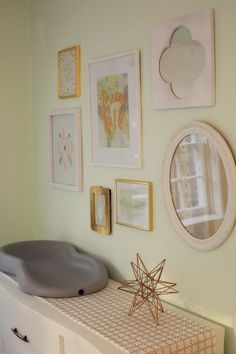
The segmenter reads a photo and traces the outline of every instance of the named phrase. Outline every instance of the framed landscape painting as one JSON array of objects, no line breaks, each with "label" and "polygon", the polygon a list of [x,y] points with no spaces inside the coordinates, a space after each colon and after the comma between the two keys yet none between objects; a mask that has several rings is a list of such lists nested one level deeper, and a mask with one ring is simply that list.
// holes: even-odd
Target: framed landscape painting
[{"label": "framed landscape painting", "polygon": [[152,183],[150,182],[120,179],[115,179],[116,189],[116,223],[119,224],[136,228],[149,231],[153,229],[153,221],[152,198]]},{"label": "framed landscape painting", "polygon": [[82,191],[82,163],[81,140],[81,114],[80,109],[67,109],[65,110],[61,110],[51,111],[49,114],[49,137],[50,159],[50,172],[51,186],[76,191]]},{"label": "framed landscape painting", "polygon": [[116,166],[134,168],[142,168],[141,129],[140,87],[139,56],[139,50],[129,52],[111,57],[100,59],[89,64],[90,82],[90,105],[92,136],[92,165]]}]

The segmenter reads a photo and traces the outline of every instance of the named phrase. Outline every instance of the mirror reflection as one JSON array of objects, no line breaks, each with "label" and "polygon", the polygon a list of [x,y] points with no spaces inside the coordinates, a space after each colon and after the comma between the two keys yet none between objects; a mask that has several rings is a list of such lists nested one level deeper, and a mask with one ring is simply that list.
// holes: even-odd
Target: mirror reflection
[{"label": "mirror reflection", "polygon": [[163,80],[170,83],[172,92],[177,98],[182,99],[186,97],[190,91],[194,81],[201,75],[206,61],[206,57],[204,48],[200,42],[192,39],[191,33],[186,26],[181,26],[173,32],[169,47],[164,50],[159,61],[159,71]]},{"label": "mirror reflection", "polygon": [[228,193],[227,186],[227,181],[224,166],[216,145],[205,136],[200,134],[190,134],[180,141],[176,149],[171,164],[170,179],[170,183],[172,199],[177,215],[185,229],[194,237],[200,239],[208,239],[216,233],[222,223],[225,213],[227,202],[227,197]]}]

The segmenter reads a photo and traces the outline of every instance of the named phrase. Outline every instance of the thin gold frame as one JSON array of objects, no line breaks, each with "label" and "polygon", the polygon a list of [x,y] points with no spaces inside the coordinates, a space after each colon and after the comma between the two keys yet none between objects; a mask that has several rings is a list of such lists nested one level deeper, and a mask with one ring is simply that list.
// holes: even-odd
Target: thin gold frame
[{"label": "thin gold frame", "polygon": [[[58,97],[61,98],[66,98],[77,97],[81,95],[81,89],[80,66],[80,46],[74,46],[72,47],[71,47],[58,51]],[[75,49],[76,56],[75,65],[75,70],[76,76],[75,74],[76,86],[75,93],[70,95],[63,95],[61,91],[62,91],[62,85],[60,71],[61,71],[60,58],[61,54],[71,51],[71,50]]]},{"label": "thin gold frame", "polygon": [[[91,225],[91,229],[105,235],[109,235],[111,232],[111,191],[110,189],[99,186],[93,186],[91,187],[90,188],[90,209]],[[95,217],[95,207],[96,209],[95,202],[95,194],[100,194],[104,195],[105,199],[105,226],[100,225],[96,224]]]},{"label": "thin gold frame", "polygon": [[[116,199],[116,224],[118,224],[143,230],[150,231],[154,230],[153,229],[153,193],[152,182],[144,181],[133,180],[123,179],[115,179]],[[118,193],[117,184],[120,183],[125,183],[142,185],[146,186],[147,190],[147,198],[148,218],[148,223],[147,227],[132,224],[124,223],[119,220],[118,209]]]}]

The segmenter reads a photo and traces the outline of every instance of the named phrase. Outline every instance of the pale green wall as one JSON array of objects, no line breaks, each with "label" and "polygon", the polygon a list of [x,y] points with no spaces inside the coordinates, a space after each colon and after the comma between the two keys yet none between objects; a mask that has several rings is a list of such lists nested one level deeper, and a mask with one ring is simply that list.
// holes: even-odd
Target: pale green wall
[{"label": "pale green wall", "polygon": [[1,146],[0,156],[0,245],[17,239],[23,239],[32,236],[32,156],[31,152],[32,146],[32,137],[30,113],[31,102],[30,85],[31,80],[30,57],[30,0],[0,0],[0,41],[1,45],[0,56],[0,139]]},{"label": "pale green wall", "polygon": [[[170,222],[165,208],[161,178],[163,156],[168,142],[174,132],[185,123],[197,120],[209,122],[219,129],[235,151],[236,147],[236,132],[234,128],[236,112],[234,83],[236,56],[235,42],[236,24],[235,20],[236,4],[235,0],[119,0],[32,0],[33,107],[33,150],[35,178],[35,211],[37,216],[34,223],[35,237],[65,240],[72,242],[87,252],[98,255],[109,267],[111,276],[117,279],[133,277],[129,262],[135,258],[136,252],[140,253],[147,267],[151,268],[164,258],[167,258],[166,278],[177,282],[180,295],[168,299],[189,310],[216,321],[227,326],[226,345],[226,354],[236,354],[236,303],[235,299],[236,285],[235,279],[236,259],[236,231],[233,232],[225,244],[216,250],[204,253],[192,249],[180,239]],[[150,43],[150,26],[163,20],[180,16],[207,8],[215,8],[216,76],[216,103],[215,107],[203,108],[153,111],[151,96]],[[91,150],[88,81],[88,61],[101,57],[131,50],[140,47],[141,53],[142,104],[144,168],[139,170],[117,168],[91,167]],[[113,232],[111,236],[105,237],[90,230],[89,186],[94,185],[102,185],[111,188],[114,193],[114,178],[143,179],[153,181],[154,187],[154,232],[144,232],[129,228],[115,225],[113,212]],[[78,107],[82,107],[83,127],[83,159],[84,193],[70,192],[51,188],[48,182],[48,126],[47,115],[49,110],[57,108]],[[82,80],[82,94],[80,98],[61,100],[57,99],[57,51],[75,44],[81,44]],[[115,201],[113,192],[113,210],[115,213]]]}]

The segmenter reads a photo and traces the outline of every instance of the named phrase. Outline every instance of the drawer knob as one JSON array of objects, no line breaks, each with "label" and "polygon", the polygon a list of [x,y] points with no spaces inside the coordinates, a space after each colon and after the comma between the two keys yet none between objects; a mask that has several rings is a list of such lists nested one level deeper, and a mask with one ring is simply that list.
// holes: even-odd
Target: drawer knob
[{"label": "drawer knob", "polygon": [[11,328],[11,330],[18,338],[27,343],[29,343],[29,339],[28,339],[27,335],[23,335],[19,332],[18,332],[17,328]]}]

